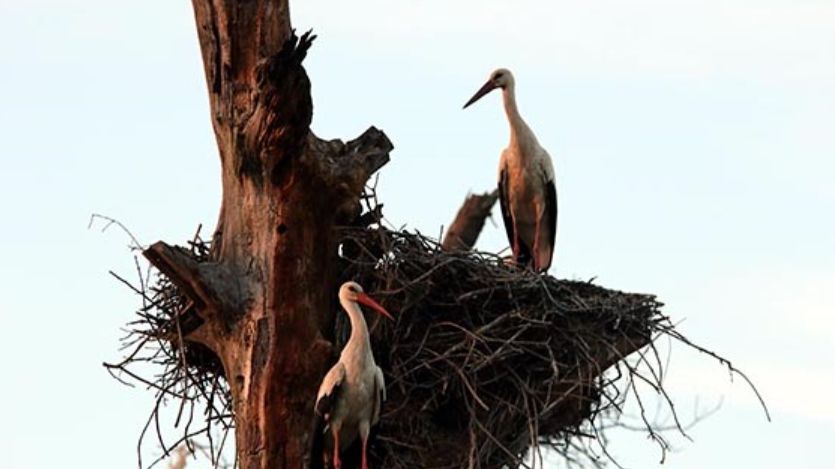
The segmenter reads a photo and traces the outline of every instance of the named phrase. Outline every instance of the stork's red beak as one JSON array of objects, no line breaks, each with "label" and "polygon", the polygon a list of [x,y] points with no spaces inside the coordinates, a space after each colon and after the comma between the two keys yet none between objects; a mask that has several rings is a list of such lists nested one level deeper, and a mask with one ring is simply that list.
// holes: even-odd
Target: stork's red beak
[{"label": "stork's red beak", "polygon": [[488,80],[470,99],[463,107],[464,110],[469,106],[474,103],[487,94],[498,87],[498,86],[493,83],[492,80]]},{"label": "stork's red beak", "polygon": [[357,293],[357,301],[373,309],[380,314],[384,316],[390,320],[395,321],[391,314],[386,311],[383,307],[365,293]]}]

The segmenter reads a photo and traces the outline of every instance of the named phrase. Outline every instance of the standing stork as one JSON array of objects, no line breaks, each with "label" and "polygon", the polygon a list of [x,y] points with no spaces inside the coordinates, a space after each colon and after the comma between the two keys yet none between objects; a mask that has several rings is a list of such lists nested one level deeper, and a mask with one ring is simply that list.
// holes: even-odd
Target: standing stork
[{"label": "standing stork", "polygon": [[385,384],[382,370],[376,365],[371,348],[367,326],[358,303],[366,305],[387,318],[393,320],[392,316],[380,305],[363,292],[362,287],[355,282],[346,282],[341,287],[339,293],[340,303],[350,317],[351,336],[340,356],[339,362],[329,370],[320,386],[315,407],[316,413],[323,417],[326,423],[325,432],[331,432],[326,436],[325,463],[327,468],[331,449],[333,453],[333,464],[336,469],[341,468],[340,450],[346,449],[359,435],[362,441],[362,469],[367,469],[367,441],[370,428],[379,421],[381,404],[385,399]]},{"label": "standing stork", "polygon": [[494,71],[486,82],[464,106],[465,109],[496,88],[502,88],[504,105],[510,126],[510,144],[501,154],[498,184],[502,214],[508,238],[513,250],[513,260],[520,265],[531,265],[535,271],[546,271],[551,265],[555,242],[557,214],[557,199],[552,162],[548,153],[539,143],[533,132],[520,115],[516,103],[514,77],[509,70],[501,68]]}]

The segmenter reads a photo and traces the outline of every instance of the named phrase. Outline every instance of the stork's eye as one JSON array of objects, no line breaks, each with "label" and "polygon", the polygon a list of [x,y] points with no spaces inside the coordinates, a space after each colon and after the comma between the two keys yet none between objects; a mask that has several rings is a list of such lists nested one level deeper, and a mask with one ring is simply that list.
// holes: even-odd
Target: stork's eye
[{"label": "stork's eye", "polygon": [[504,76],[503,72],[498,72],[493,78],[497,80],[500,79]]}]

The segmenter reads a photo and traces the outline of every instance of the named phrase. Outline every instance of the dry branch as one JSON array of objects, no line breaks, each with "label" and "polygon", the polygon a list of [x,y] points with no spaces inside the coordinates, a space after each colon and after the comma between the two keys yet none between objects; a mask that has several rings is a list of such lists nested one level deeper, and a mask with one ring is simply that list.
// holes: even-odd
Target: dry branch
[{"label": "dry branch", "polygon": [[193,259],[188,250],[182,248],[170,246],[162,242],[158,242],[143,251],[143,255],[162,273],[168,277],[188,298],[195,302],[198,310],[209,312],[222,312],[227,313],[239,310],[247,298],[246,283],[241,281],[241,274],[230,272],[227,267],[219,263],[199,263]]},{"label": "dry branch", "polygon": [[444,238],[442,246],[446,251],[459,250],[471,250],[474,246],[493,207],[498,198],[498,190],[480,195],[469,195],[457,213]]}]

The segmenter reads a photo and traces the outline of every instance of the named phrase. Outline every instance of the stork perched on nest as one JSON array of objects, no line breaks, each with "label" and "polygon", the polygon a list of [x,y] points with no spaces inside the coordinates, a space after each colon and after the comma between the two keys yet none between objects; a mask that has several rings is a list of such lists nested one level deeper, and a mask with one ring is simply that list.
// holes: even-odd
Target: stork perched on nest
[{"label": "stork perched on nest", "polygon": [[557,199],[552,162],[546,150],[540,146],[536,137],[519,113],[516,102],[514,77],[509,70],[501,68],[494,71],[488,80],[463,107],[466,108],[496,88],[502,88],[504,106],[510,125],[510,143],[501,155],[498,182],[501,208],[507,235],[513,251],[513,260],[520,265],[530,265],[535,271],[546,271],[551,265],[555,242],[557,214]]},{"label": "stork perched on nest", "polygon": [[331,432],[326,434],[325,465],[328,466],[331,450],[333,454],[333,464],[336,469],[341,467],[339,453],[353,442],[359,433],[362,443],[362,469],[367,469],[367,441],[371,426],[379,421],[381,405],[385,398],[385,384],[382,370],[376,365],[371,348],[367,326],[358,303],[362,303],[389,319],[394,319],[385,309],[363,292],[362,287],[355,282],[346,282],[341,287],[339,293],[340,303],[349,316],[351,325],[351,336],[340,356],[339,362],[330,369],[320,386],[315,407],[316,413],[324,417],[326,423],[325,432]]}]

